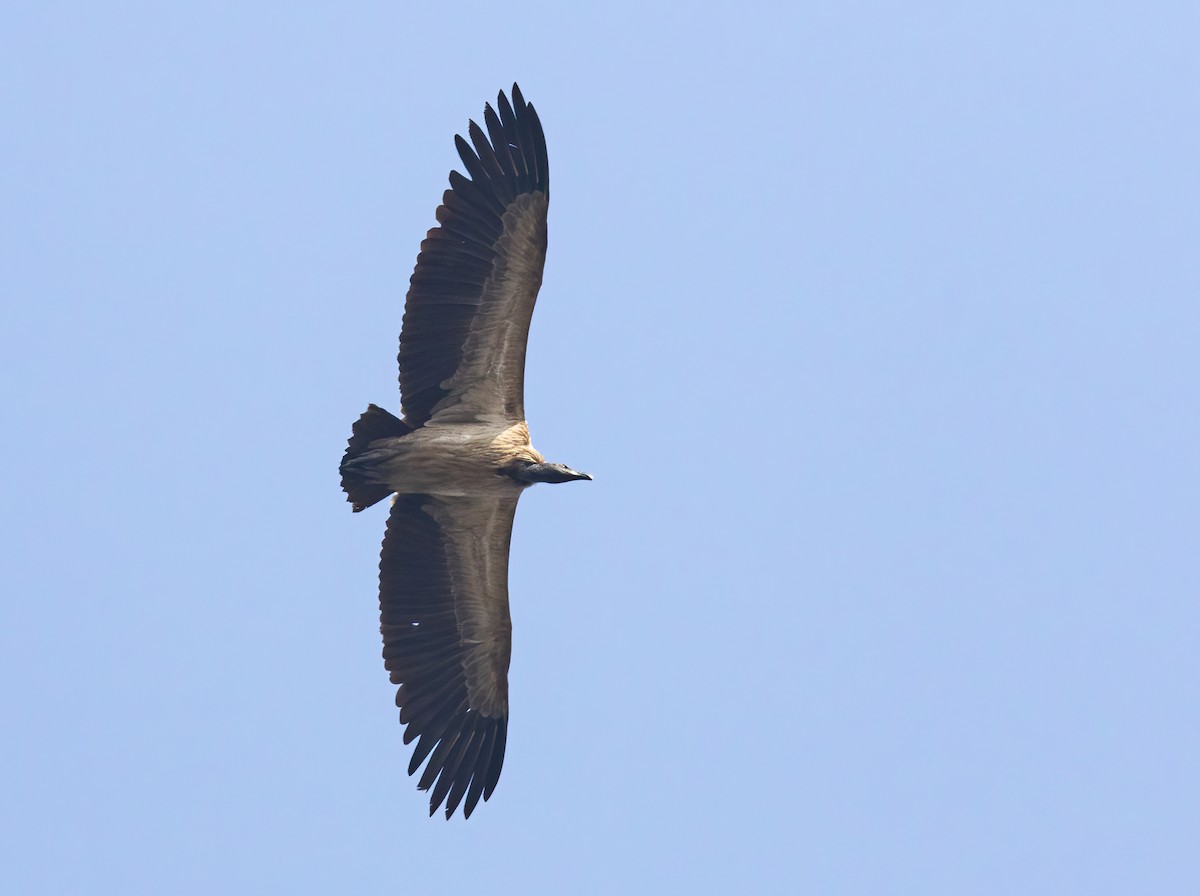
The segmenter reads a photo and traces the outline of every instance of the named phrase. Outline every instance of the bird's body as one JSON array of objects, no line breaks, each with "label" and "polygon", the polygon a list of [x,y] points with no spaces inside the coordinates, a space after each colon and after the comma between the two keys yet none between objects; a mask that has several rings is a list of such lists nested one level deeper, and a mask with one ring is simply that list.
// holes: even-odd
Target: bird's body
[{"label": "bird's body", "polygon": [[526,459],[536,464],[545,460],[531,445],[527,426],[523,423],[506,426],[484,423],[435,424],[430,423],[404,436],[384,440],[373,446],[369,457],[372,477],[396,493],[417,493],[455,497],[517,495],[526,485],[503,473],[516,459]]},{"label": "bird's body", "polygon": [[403,420],[372,404],[357,422],[340,467],[343,487],[357,512],[395,494],[380,559],[380,599],[385,665],[396,685],[405,742],[417,741],[409,768],[410,775],[428,759],[418,787],[431,790],[430,813],[445,801],[447,818],[462,801],[465,817],[495,789],[504,756],[508,715],[507,673],[512,645],[506,574],[512,525],[520,492],[538,481],[555,483],[592,478],[560,464],[549,464],[531,445],[523,408],[524,347],[545,261],[548,170],[544,137],[536,113],[514,84],[512,106],[501,92],[496,110],[485,106],[487,132],[470,122],[471,145],[460,137],[455,140],[471,180],[453,171],[434,228],[423,243],[407,297],[399,357]]}]

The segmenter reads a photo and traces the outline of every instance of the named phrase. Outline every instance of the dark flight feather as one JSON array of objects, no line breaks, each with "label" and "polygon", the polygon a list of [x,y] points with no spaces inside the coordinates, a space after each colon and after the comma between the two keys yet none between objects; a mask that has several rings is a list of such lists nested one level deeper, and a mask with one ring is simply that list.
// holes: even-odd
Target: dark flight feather
[{"label": "dark flight feather", "polygon": [[[408,769],[411,775],[429,758],[418,785],[423,791],[433,787],[430,804],[431,815],[452,792],[460,795],[447,808],[447,818],[464,795],[477,791],[487,798],[500,775],[508,711],[497,717],[487,717],[470,707],[460,627],[455,612],[456,598],[463,597],[452,581],[446,536],[437,520],[424,509],[439,499],[424,495],[398,495],[388,520],[380,560],[380,601],[385,663],[397,688],[397,697],[406,743],[419,738]],[[463,806],[465,817],[474,809],[476,800]]]},{"label": "dark flight feather", "polygon": [[[484,292],[494,276],[511,269],[535,268],[538,280],[530,286],[535,294],[545,253],[544,220],[532,244],[523,239],[501,242],[507,212],[521,196],[534,192],[549,196],[545,138],[534,107],[527,104],[514,84],[512,103],[501,93],[497,100],[498,114],[489,104],[483,116],[487,131],[472,121],[468,128],[469,141],[457,135],[454,142],[470,180],[455,171],[436,215],[439,225],[427,233],[410,283],[398,358],[405,421],[414,428],[428,421],[437,405],[451,392],[446,385],[458,370],[477,315],[484,313],[483,300],[497,301],[497,294]],[[498,256],[498,251],[537,253],[534,259],[505,259]],[[511,301],[531,302],[519,289]],[[516,314],[527,317],[524,308]]]}]

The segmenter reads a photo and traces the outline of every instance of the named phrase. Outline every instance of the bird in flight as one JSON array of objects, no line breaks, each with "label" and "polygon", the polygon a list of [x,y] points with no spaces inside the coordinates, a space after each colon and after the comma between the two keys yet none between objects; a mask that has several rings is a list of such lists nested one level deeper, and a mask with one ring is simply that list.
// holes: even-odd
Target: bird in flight
[{"label": "bird in flight", "polygon": [[469,121],[470,142],[456,135],[455,144],[469,177],[452,170],[435,226],[422,242],[406,300],[398,359],[403,420],[372,404],[354,425],[340,468],[342,486],[356,513],[395,493],[382,545],[379,576],[383,656],[394,685],[406,744],[417,741],[407,770],[411,776],[425,763],[417,788],[430,791],[430,815],[444,803],[447,819],[461,803],[465,818],[495,789],[504,759],[509,710],[507,677],[512,649],[507,574],[512,525],[520,493],[534,483],[590,480],[592,476],[546,460],[532,445],[524,417],[523,382],[528,329],[542,277],[547,242],[548,166],[545,138],[537,114],[514,83],[511,104],[503,92],[483,110],[486,130]]}]

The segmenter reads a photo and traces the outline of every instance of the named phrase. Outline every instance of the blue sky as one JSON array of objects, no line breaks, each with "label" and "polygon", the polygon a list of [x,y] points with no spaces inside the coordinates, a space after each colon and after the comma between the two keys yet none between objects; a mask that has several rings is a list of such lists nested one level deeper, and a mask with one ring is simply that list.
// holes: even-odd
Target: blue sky
[{"label": "blue sky", "polygon": [[[0,882],[9,893],[354,893],[486,886],[490,893],[1140,894],[1197,892],[1200,815],[1200,561],[1200,395],[1200,137],[1194,4],[830,3],[787,5],[495,4],[11,4],[1,12],[0,256],[6,413],[0,639],[5,745]],[[518,510],[510,580],[515,626],[509,751],[498,791],[468,822],[430,819],[407,764],[380,650],[374,575],[385,510],[351,516],[335,472],[351,423],[369,401],[397,408],[394,357],[408,275],[456,157],[451,137],[515,79],[543,118],[551,159],[550,254],[529,348],[526,404],[536,444],[549,457],[595,474],[595,483],[531,490]]]}]

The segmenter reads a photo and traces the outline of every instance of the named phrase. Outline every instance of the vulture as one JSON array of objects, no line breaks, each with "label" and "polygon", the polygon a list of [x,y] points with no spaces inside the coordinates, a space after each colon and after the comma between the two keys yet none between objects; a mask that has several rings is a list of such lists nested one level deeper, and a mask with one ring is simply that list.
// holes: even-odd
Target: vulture
[{"label": "vulture", "polygon": [[512,524],[520,494],[534,483],[560,483],[593,478],[562,464],[550,463],[532,446],[523,405],[523,381],[528,329],[541,282],[547,242],[548,166],[545,137],[537,114],[514,83],[511,103],[502,91],[495,107],[484,105],[484,129],[469,121],[469,141],[456,135],[456,148],[469,177],[453,170],[433,227],[422,242],[406,298],[398,357],[402,419],[373,404],[356,421],[340,466],[341,484],[356,513],[394,494],[378,564],[384,665],[397,689],[396,700],[405,744],[416,742],[407,771],[412,775],[425,763],[417,788],[430,793],[430,816],[444,803],[447,820],[461,803],[464,818],[494,792],[504,759],[509,712],[508,683],[511,643],[507,574]]}]

